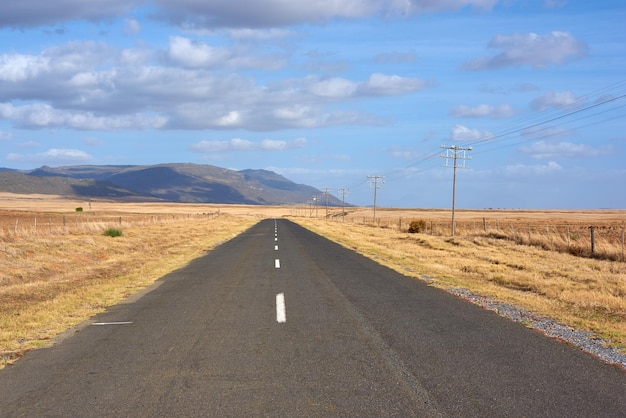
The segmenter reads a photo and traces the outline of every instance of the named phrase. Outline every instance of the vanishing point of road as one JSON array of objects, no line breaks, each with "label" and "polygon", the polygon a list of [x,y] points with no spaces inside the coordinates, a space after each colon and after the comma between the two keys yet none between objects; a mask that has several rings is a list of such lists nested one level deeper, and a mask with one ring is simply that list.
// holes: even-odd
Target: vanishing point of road
[{"label": "vanishing point of road", "polygon": [[244,233],[158,281],[150,290],[93,318],[54,347],[28,352],[19,362],[0,371],[0,417],[240,417],[261,416],[284,417],[367,416],[600,417],[626,417],[626,373],[572,347],[553,340],[414,279],[403,276],[286,220],[261,221]]}]

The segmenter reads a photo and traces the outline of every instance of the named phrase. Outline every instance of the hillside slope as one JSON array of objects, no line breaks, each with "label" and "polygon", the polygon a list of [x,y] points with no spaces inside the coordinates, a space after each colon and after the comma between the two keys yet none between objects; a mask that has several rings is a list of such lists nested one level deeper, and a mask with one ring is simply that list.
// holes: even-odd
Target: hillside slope
[{"label": "hillside slope", "polygon": [[[323,196],[322,192],[310,186],[295,183],[282,176],[267,170],[249,170],[235,171],[209,165],[191,164],[160,164],[147,166],[73,166],[51,167],[44,166],[30,171],[0,170],[0,191],[16,193],[36,193],[101,198],[132,200],[158,200],[172,202],[195,203],[253,204],[277,205],[300,204],[309,201],[315,196]],[[330,195],[329,204],[336,207],[342,203],[336,198]]]}]

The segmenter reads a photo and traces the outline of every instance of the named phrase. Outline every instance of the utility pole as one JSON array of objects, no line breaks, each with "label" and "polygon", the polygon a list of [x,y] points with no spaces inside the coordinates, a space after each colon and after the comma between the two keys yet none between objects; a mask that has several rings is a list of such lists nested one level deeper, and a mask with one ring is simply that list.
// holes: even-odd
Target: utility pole
[{"label": "utility pole", "polygon": [[370,179],[370,185],[374,190],[374,210],[373,217],[374,223],[376,220],[376,205],[377,189],[381,187],[384,182],[384,178],[381,176],[368,176],[368,179]]},{"label": "utility pole", "polygon": [[329,207],[328,203],[329,199],[329,189],[325,187],[324,192],[326,203],[326,219],[328,219],[329,213]]},{"label": "utility pole", "polygon": [[344,223],[345,221],[345,214],[346,216],[345,209],[345,197],[349,192],[350,191],[346,188],[342,188],[338,189],[339,193],[342,195],[342,219]]},{"label": "utility pole", "polygon": [[[471,146],[466,148],[455,146],[454,145],[450,146],[441,145],[441,147],[447,151],[441,154],[441,157],[446,159],[446,166],[449,167],[448,163],[449,159],[453,159],[452,167],[454,172],[453,179],[452,211],[452,220],[451,233],[453,237],[455,234],[455,206],[456,184],[456,168],[465,168],[465,160],[471,160],[471,157],[466,154],[473,149]],[[462,165],[459,166],[457,161],[462,161]]]}]

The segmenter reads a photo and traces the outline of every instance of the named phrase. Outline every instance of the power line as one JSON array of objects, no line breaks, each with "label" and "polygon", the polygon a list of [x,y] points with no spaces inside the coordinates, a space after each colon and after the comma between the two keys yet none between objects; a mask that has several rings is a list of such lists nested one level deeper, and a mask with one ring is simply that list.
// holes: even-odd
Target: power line
[{"label": "power line", "polygon": [[[620,110],[626,106],[622,104],[612,106],[626,98],[626,80],[621,80],[578,97],[565,108],[561,107],[553,107],[547,110],[537,111],[510,121],[502,126],[500,130],[465,143],[467,147],[481,144],[488,145],[475,152],[483,153],[497,150],[520,144],[527,141],[551,137],[561,134],[557,132],[553,132],[549,130],[575,124],[584,120]],[[421,170],[413,171],[412,175],[424,171],[435,166],[432,162],[440,156],[439,151],[414,160],[402,167],[391,168],[381,174],[387,178],[395,179],[408,176],[407,172],[411,167],[422,166]],[[577,129],[606,122],[624,116],[620,114],[616,116],[609,116],[600,120],[573,127]],[[536,128],[535,135],[528,139],[516,137],[514,135],[522,135]],[[365,184],[373,176],[368,176],[368,178],[351,186],[352,190],[358,188]],[[599,111],[588,114],[592,109],[598,109]]]}]

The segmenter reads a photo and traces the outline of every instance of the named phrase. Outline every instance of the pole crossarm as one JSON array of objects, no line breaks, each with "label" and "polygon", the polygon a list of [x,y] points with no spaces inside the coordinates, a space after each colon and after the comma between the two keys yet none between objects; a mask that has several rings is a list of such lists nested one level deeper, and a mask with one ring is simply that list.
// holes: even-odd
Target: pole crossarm
[{"label": "pole crossarm", "polygon": [[[473,150],[471,146],[464,148],[465,147],[453,146],[455,145],[450,146],[440,145],[446,151],[440,155],[442,158],[446,159],[446,167],[459,168],[467,168],[464,162],[473,158],[466,153]],[[454,164],[450,165],[448,163],[452,159]]]}]

